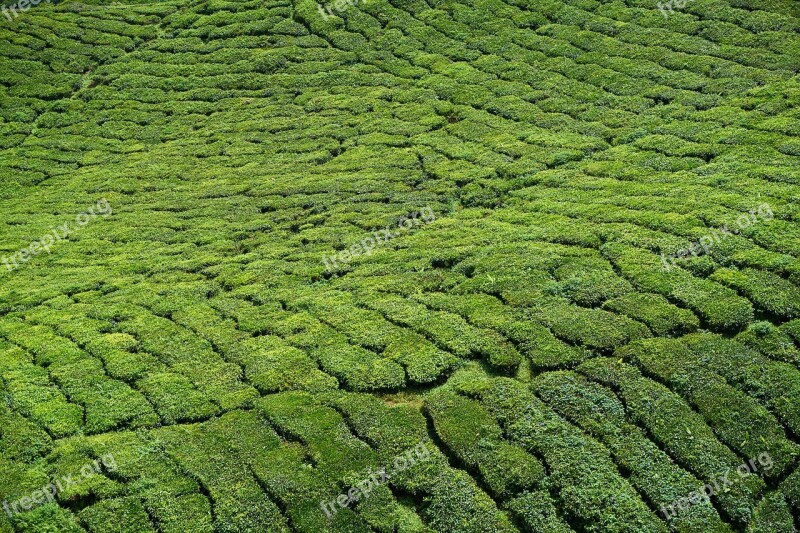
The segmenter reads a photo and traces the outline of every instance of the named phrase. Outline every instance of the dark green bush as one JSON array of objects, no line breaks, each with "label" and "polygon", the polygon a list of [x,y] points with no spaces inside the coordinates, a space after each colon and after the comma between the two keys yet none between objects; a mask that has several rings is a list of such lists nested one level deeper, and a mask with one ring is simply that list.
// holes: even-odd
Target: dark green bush
[{"label": "dark green bush", "polygon": [[[569,519],[581,524],[588,531],[622,531],[634,526],[638,531],[666,531],[665,527],[646,506],[626,480],[619,476],[607,449],[559,417],[519,383],[513,380],[502,378],[488,382],[478,393],[485,406],[505,428],[506,436],[530,452],[542,455],[554,488],[558,491],[560,507],[569,513]],[[609,506],[602,504],[609,498],[614,498],[615,506]]]},{"label": "dark green bush", "polygon": [[87,525],[89,531],[96,532],[106,531],[110,532],[149,531],[157,531],[149,525],[149,518],[145,509],[139,500],[135,498],[121,498],[104,500],[81,511],[79,515],[83,523]]},{"label": "dark green bush", "polygon": [[626,422],[625,408],[613,393],[604,387],[587,381],[584,377],[572,372],[551,372],[537,377],[533,383],[533,390],[559,414],[599,439],[610,450],[615,461],[624,471],[629,473],[631,482],[659,511],[659,517],[667,522],[671,530],[680,531],[698,529],[723,532],[731,532],[730,528],[722,521],[711,504],[706,502],[690,505],[686,511],[675,504],[678,500],[698,491],[705,484],[673,463],[672,459],[648,439],[640,428]]},{"label": "dark green bush", "polygon": [[696,316],[689,311],[670,304],[666,299],[658,295],[633,292],[620,297],[607,300],[603,305],[604,309],[628,316],[644,323],[658,336],[675,335],[695,331],[699,326],[699,322]]},{"label": "dark green bush", "polygon": [[787,438],[782,427],[772,414],[750,397],[733,388],[723,379],[713,374],[698,371],[701,367],[697,364],[694,353],[677,339],[650,339],[631,344],[616,351],[614,355],[640,367],[644,373],[669,385],[697,409],[722,441],[747,458],[757,457],[764,451],[769,453],[774,463],[773,468],[762,475],[772,479],[779,476],[798,454],[797,446]]},{"label": "dark green bush", "polygon": [[[699,414],[688,405],[677,395],[662,385],[643,377],[636,369],[614,359],[606,358],[597,358],[580,365],[576,370],[594,381],[613,388],[624,402],[631,421],[643,427],[658,445],[706,484],[728,470],[736,469],[741,463],[736,454],[719,441],[712,430]],[[765,483],[755,476],[750,476],[731,486],[729,491],[717,495],[720,508],[737,523],[748,523]]]},{"label": "dark green bush", "polygon": [[781,491],[777,491],[766,494],[755,510],[752,522],[747,527],[747,533],[765,533],[777,531],[789,531],[794,528],[791,510],[788,505]]},{"label": "dark green bush", "polygon": [[791,337],[780,328],[766,321],[759,321],[751,324],[747,329],[736,336],[737,341],[764,354],[773,359],[790,363],[797,365],[800,361],[800,354]]},{"label": "dark green bush", "polygon": [[425,410],[433,420],[435,429],[445,446],[471,469],[480,473],[480,476],[496,497],[506,499],[526,489],[534,489],[544,476],[544,469],[538,460],[520,448],[503,441],[501,437],[502,431],[495,421],[479,402],[465,398],[453,393],[439,392],[426,397]]},{"label": "dark green bush", "polygon": [[512,513],[517,516],[521,523],[532,531],[546,531],[554,533],[569,533],[573,531],[563,520],[559,515],[556,507],[549,493],[545,491],[536,491],[526,492],[510,501],[508,506]]}]

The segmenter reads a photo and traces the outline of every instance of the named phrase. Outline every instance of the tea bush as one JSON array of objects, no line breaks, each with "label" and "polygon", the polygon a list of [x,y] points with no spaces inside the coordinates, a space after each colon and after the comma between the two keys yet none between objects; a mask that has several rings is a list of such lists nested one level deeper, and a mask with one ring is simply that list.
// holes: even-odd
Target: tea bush
[{"label": "tea bush", "polygon": [[[366,2],[137,0],[128,4],[67,0],[32,5],[0,28],[0,504],[19,507],[0,512],[0,532],[69,531],[532,532],[714,531],[789,532],[800,519],[797,440],[800,435],[800,215],[797,210],[800,146],[800,9],[786,0],[703,0],[660,10],[657,1],[521,0]],[[661,509],[766,452],[775,465],[667,518]],[[338,504],[336,499],[415,448],[425,456],[372,487],[369,497]],[[77,482],[28,508],[25,498],[67,475]],[[82,476],[83,467],[110,453],[116,465]]]}]

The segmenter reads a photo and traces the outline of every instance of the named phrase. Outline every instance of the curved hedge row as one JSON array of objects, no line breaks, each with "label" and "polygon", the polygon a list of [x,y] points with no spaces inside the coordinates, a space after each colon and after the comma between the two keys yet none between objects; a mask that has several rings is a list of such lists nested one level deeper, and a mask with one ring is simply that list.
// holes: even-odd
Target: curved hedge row
[{"label": "curved hedge row", "polygon": [[550,406],[561,415],[597,438],[610,450],[615,461],[623,472],[628,473],[631,483],[646,499],[673,531],[706,531],[731,532],[731,528],[721,520],[711,503],[701,501],[683,510],[676,502],[703,488],[704,483],[673,463],[672,459],[648,439],[642,430],[626,421],[625,409],[614,393],[602,386],[587,381],[584,377],[572,372],[551,372],[538,376],[532,383],[533,390]]},{"label": "curved hedge row", "polygon": [[447,448],[470,469],[479,473],[480,477],[495,497],[505,500],[525,490],[530,490],[539,488],[544,477],[544,469],[538,459],[517,446],[505,442],[502,438],[502,431],[495,421],[479,402],[446,391],[438,391],[425,397],[425,412],[431,417],[437,434]]},{"label": "curved hedge row", "polygon": [[442,348],[462,358],[478,355],[485,357],[488,363],[501,369],[516,367],[520,361],[520,357],[515,348],[498,335],[488,330],[482,330],[470,325],[462,317],[446,312],[430,311],[424,306],[390,295],[384,295],[364,301],[368,307],[379,311],[396,324],[406,326],[427,337]]},{"label": "curved hedge row", "polygon": [[[615,359],[597,358],[578,366],[577,371],[594,381],[613,388],[624,403],[631,421],[644,428],[656,444],[678,463],[706,483],[710,483],[719,476],[738,467],[741,462],[731,450],[720,442],[701,416],[695,412],[677,395],[662,385],[645,378],[634,368]],[[764,482],[755,476],[749,476],[739,483],[733,485],[729,491],[717,495],[717,501],[725,516],[738,523],[745,524],[750,521],[759,496],[764,487]]]},{"label": "curved hedge row", "polygon": [[709,278],[718,281],[739,291],[745,295],[760,308],[781,318],[797,318],[800,314],[800,287],[770,272],[753,269],[736,270],[723,268],[716,271]]},{"label": "curved hedge row", "polygon": [[450,467],[447,458],[429,439],[425,417],[411,404],[402,404],[392,407],[374,397],[357,394],[345,394],[331,400],[332,404],[342,411],[358,435],[374,444],[383,464],[422,442],[431,453],[430,458],[398,473],[390,481],[391,486],[411,494],[427,503],[418,511],[433,531],[497,532],[508,532],[516,530],[505,513],[499,510],[491,498],[463,471]]},{"label": "curved hedge row", "polygon": [[788,466],[792,464],[800,451],[795,443],[789,440],[779,422],[764,407],[748,396],[732,387],[723,379],[712,373],[701,372],[694,353],[677,339],[650,339],[630,344],[616,351],[615,356],[640,367],[644,373],[667,384],[690,404],[695,407],[722,442],[746,459],[757,457],[764,452],[769,453],[775,466],[764,474],[768,479],[778,479]]},{"label": "curved hedge row", "polygon": [[[666,527],[642,501],[628,482],[619,475],[607,449],[559,417],[519,382],[504,378],[473,382],[466,378],[465,382],[457,385],[463,390],[477,395],[486,407],[501,424],[507,437],[532,453],[543,457],[559,506],[568,513],[568,522],[578,524],[584,531],[624,531],[634,528],[638,531],[666,531]],[[608,505],[613,500],[615,505]]]},{"label": "curved hedge row", "polygon": [[[68,340],[55,334],[52,330],[44,326],[29,326],[19,320],[11,321],[6,320],[0,321],[0,335],[33,353],[32,361],[47,368],[48,378],[39,369],[27,378],[20,377],[20,400],[30,393],[42,394],[39,399],[47,399],[47,386],[50,380],[61,388],[72,403],[82,406],[83,418],[80,423],[83,430],[90,433],[104,432],[126,423],[136,427],[147,427],[158,423],[158,417],[144,396],[125,383],[108,377],[100,360],[92,357]],[[59,435],[72,431],[80,411],[60,400],[58,394],[52,403],[35,406],[45,424],[54,424]],[[38,381],[39,387],[24,387],[24,380]],[[71,416],[65,420],[52,418],[58,412]],[[28,409],[33,409],[34,405],[29,405]]]},{"label": "curved hedge row", "polygon": [[681,341],[694,352],[694,361],[702,367],[704,372],[713,372],[719,374],[730,384],[762,402],[795,436],[800,430],[800,370],[788,364],[770,360],[733,340],[706,332],[684,336]]},{"label": "curved hedge row", "polygon": [[632,292],[620,297],[609,299],[603,303],[603,308],[610,311],[623,314],[635,320],[642,322],[648,326],[655,335],[660,336],[677,335],[694,331],[699,327],[699,320],[691,311],[674,306],[661,296],[654,294]]},{"label": "curved hedge row", "polygon": [[615,244],[608,244],[603,247],[604,254],[619,268],[623,275],[632,281],[640,290],[661,294],[677,301],[693,310],[713,329],[723,331],[739,329],[753,319],[753,309],[751,303],[740,297],[732,290],[707,280],[696,278],[679,267],[665,272],[661,261],[654,255],[643,250]]},{"label": "curved hedge row", "polygon": [[765,321],[759,321],[752,324],[744,331],[735,336],[737,341],[766,355],[772,359],[785,362],[790,363],[796,366],[800,363],[800,351],[795,345],[790,335],[783,329]]},{"label": "curved hedge row", "polygon": [[466,295],[462,296],[449,294],[428,293],[417,298],[433,308],[446,310],[464,316],[472,323],[480,327],[494,329],[513,341],[520,351],[528,357],[535,368],[560,368],[573,365],[588,358],[588,352],[565,343],[557,338],[546,327],[524,320],[522,313],[516,313],[503,306],[501,301],[492,296],[484,294]]}]

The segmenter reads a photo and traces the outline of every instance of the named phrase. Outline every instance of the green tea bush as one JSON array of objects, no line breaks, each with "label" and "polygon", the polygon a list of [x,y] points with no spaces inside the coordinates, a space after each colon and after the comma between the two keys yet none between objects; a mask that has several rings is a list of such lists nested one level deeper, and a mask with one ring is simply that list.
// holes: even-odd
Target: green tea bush
[{"label": "green tea bush", "polygon": [[747,527],[747,533],[756,533],[787,530],[791,530],[794,526],[791,510],[786,502],[785,498],[782,493],[777,491],[765,495],[755,510],[753,520]]},{"label": "green tea bush", "polygon": [[1,523],[0,527],[7,527],[7,531],[21,530],[22,531],[35,531],[39,529],[52,527],[68,533],[86,531],[81,527],[78,516],[74,515],[70,511],[52,504],[46,504],[20,516],[14,518],[12,522],[14,529],[6,525],[5,517]]},{"label": "green tea bush", "polygon": [[[83,424],[84,411],[80,406],[68,402],[61,391],[51,382],[46,371],[32,363],[32,358],[18,347],[5,342],[0,341],[0,375],[3,379],[4,389],[11,404],[17,410],[31,418],[55,436],[60,437],[77,433]],[[23,433],[24,424],[20,424],[20,437],[28,432]],[[9,441],[9,450],[14,449]],[[14,419],[10,417],[9,422]]]},{"label": "green tea bush", "polygon": [[771,478],[778,476],[794,459],[798,452],[795,445],[787,438],[779,422],[762,406],[748,396],[736,390],[714,374],[697,373],[694,353],[676,339],[650,339],[631,344],[618,350],[615,355],[638,366],[647,374],[671,386],[702,414],[704,418],[720,439],[733,449],[748,457],[757,457],[762,451],[767,451],[774,462],[774,468],[764,475]]},{"label": "green tea bush", "polygon": [[[266,488],[272,499],[276,500],[295,526],[305,529],[325,531],[347,530],[352,531],[368,531],[368,526],[351,509],[341,509],[330,519],[321,507],[321,502],[334,499],[336,486],[335,481],[326,477],[325,472],[309,469],[306,456],[308,449],[296,442],[282,442],[278,435],[262,418],[251,412],[234,411],[208,423],[208,431],[217,438],[224,439],[230,447],[252,471],[261,486]],[[255,448],[261,452],[257,454],[250,453]]]},{"label": "green tea bush", "polygon": [[189,421],[207,418],[214,415],[218,412],[218,408],[193,386],[186,377],[177,374],[164,373],[160,374],[152,374],[141,380],[136,384],[155,406],[162,420],[169,425],[181,421]]},{"label": "green tea bush", "polygon": [[785,323],[779,327],[791,337],[800,345],[800,319],[796,319]]},{"label": "green tea bush", "polygon": [[563,296],[582,306],[593,307],[601,304],[606,300],[621,296],[632,291],[630,284],[625,280],[619,277],[610,269],[603,268],[603,263],[597,269],[598,261],[574,261],[561,266],[554,271],[554,276],[559,282],[552,292]]},{"label": "green tea bush", "polygon": [[695,315],[689,311],[671,304],[661,296],[654,294],[632,292],[623,296],[607,300],[603,304],[603,308],[610,311],[626,315],[647,325],[653,333],[659,336],[675,335],[696,330],[699,326],[699,321]]},{"label": "green tea bush", "polygon": [[559,515],[556,507],[549,493],[545,491],[526,492],[510,501],[509,508],[523,525],[533,531],[550,531],[554,533],[569,533],[573,531]]},{"label": "green tea bush", "polygon": [[718,269],[711,277],[714,281],[719,281],[736,289],[744,294],[760,308],[780,317],[787,318],[794,318],[800,315],[800,289],[795,285],[772,273],[753,269],[746,269],[739,271],[728,269]]},{"label": "green tea bush", "polygon": [[548,327],[557,336],[571,343],[575,343],[597,349],[604,350],[623,345],[633,340],[649,337],[650,333],[646,326],[629,318],[597,309],[589,309],[566,305],[562,301],[554,300],[549,301],[535,312],[536,319]]},{"label": "green tea bush", "polygon": [[733,386],[745,392],[764,404],[785,425],[795,433],[798,429],[798,409],[800,409],[800,375],[795,367],[789,364],[770,360],[751,349],[733,340],[707,333],[700,333],[685,336],[681,339],[695,354],[695,362],[703,367],[704,371],[717,373]]},{"label": "green tea bush", "polygon": [[397,324],[409,326],[420,334],[429,338],[441,348],[446,350],[461,358],[466,358],[476,355],[484,356],[489,364],[499,367],[516,367],[519,363],[520,357],[516,350],[499,335],[476,328],[457,315],[445,312],[428,310],[425,306],[411,302],[395,296],[384,296],[364,303],[371,308],[382,312],[390,320]]},{"label": "green tea bush", "polygon": [[0,439],[3,447],[3,457],[10,460],[28,463],[46,454],[52,446],[52,439],[47,432],[32,421],[7,407],[3,407],[0,411],[0,419],[10,431],[4,433]]},{"label": "green tea bush", "polygon": [[675,502],[698,490],[704,484],[684,470],[676,467],[671,458],[650,441],[639,428],[626,422],[625,410],[622,404],[613,393],[604,387],[590,382],[574,372],[551,372],[537,377],[533,383],[533,390],[559,414],[593,435],[606,445],[621,468],[630,473],[630,482],[660,510],[660,517],[666,521],[672,530],[704,528],[716,531],[732,531],[722,521],[711,504],[706,502],[691,506],[686,510],[675,507]]},{"label": "green tea bush", "polygon": [[[194,477],[198,479],[206,489],[213,503],[214,528],[223,531],[236,531],[249,528],[263,528],[276,531],[289,531],[286,520],[281,514],[279,509],[260,489],[258,484],[246,467],[236,458],[227,456],[225,445],[199,427],[189,427],[174,426],[160,429],[157,433],[159,439],[167,449],[170,457]],[[209,462],[206,458],[207,454],[213,454],[215,460]]]},{"label": "green tea bush", "polygon": [[780,492],[784,494],[785,499],[789,504],[794,512],[796,511],[800,505],[800,472],[796,468],[779,486]]},{"label": "green tea bush", "polygon": [[759,321],[751,324],[747,329],[736,336],[737,341],[764,354],[773,359],[794,364],[800,363],[800,352],[796,347],[791,337],[781,329],[766,321]]},{"label": "green tea bush", "polygon": [[134,530],[143,531],[157,531],[145,525],[150,523],[146,510],[137,498],[122,498],[120,499],[108,499],[86,508],[79,515],[81,519],[87,526],[89,531],[102,531],[121,532]]},{"label": "green tea bush", "polygon": [[454,355],[437,347],[421,335],[406,331],[398,334],[396,339],[387,346],[383,353],[387,357],[398,362],[405,368],[408,378],[412,382],[422,384],[434,382],[444,373],[446,373],[456,365],[458,360]]},{"label": "green tea bush", "polygon": [[[480,394],[480,398],[490,412],[504,425],[507,436],[530,452],[541,454],[550,473],[551,481],[571,518],[582,525],[588,531],[608,531],[623,530],[627,527],[634,527],[642,531],[666,531],[665,527],[639,498],[634,489],[618,474],[607,449],[563,420],[521,385],[512,380],[500,378],[490,383]],[[599,503],[615,494],[616,505],[611,508]]]},{"label": "green tea bush", "polygon": [[[738,457],[727,447],[719,441],[702,416],[697,413],[677,395],[661,384],[645,378],[635,369],[613,358],[596,358],[577,367],[577,371],[594,381],[612,388],[624,402],[631,421],[641,426],[652,436],[655,443],[702,481],[709,482],[726,470],[738,467],[740,463]],[[740,523],[747,523],[751,518],[764,482],[755,477],[750,477],[730,487],[729,491],[716,495],[720,508],[732,519]]]},{"label": "green tea bush", "polygon": [[425,407],[426,411],[432,419],[437,433],[445,445],[449,449],[470,468],[479,472],[481,477],[497,498],[506,499],[515,494],[527,489],[534,489],[544,476],[544,469],[538,460],[520,448],[501,441],[502,430],[479,402],[450,393],[441,392],[426,398]]},{"label": "green tea bush", "polygon": [[660,261],[653,255],[641,250],[615,245],[607,245],[603,250],[605,255],[641,290],[657,293],[679,301],[697,313],[711,328],[721,330],[736,330],[749,322],[754,317],[752,306],[748,301],[740,297],[733,291],[708,280],[695,278],[679,267],[663,272]]},{"label": "green tea bush", "polygon": [[489,497],[462,471],[451,468],[446,457],[429,441],[425,419],[417,409],[409,405],[389,406],[376,398],[359,395],[347,395],[335,401],[335,405],[344,411],[358,435],[375,443],[382,460],[387,461],[422,442],[431,453],[431,457],[400,473],[391,483],[401,489],[423,498],[431,504],[423,509],[422,516],[428,525],[435,530],[449,530],[453,528],[466,531],[514,531],[508,517],[498,509]]},{"label": "green tea bush", "polygon": [[232,349],[232,358],[245,368],[245,377],[261,391],[268,392],[278,392],[286,390],[306,390],[314,392],[336,389],[338,383],[336,379],[320,371],[314,361],[302,350],[288,345],[278,337],[268,336],[259,336],[243,342]]}]

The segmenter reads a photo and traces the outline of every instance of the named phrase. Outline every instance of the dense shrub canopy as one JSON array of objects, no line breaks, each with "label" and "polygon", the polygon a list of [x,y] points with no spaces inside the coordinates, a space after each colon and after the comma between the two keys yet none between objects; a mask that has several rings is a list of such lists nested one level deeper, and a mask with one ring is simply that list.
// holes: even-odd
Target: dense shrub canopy
[{"label": "dense shrub canopy", "polygon": [[[0,506],[0,533],[57,531],[124,532],[667,532],[791,532],[800,519],[800,8],[790,0],[692,0],[663,13],[656,0],[365,0],[319,6],[312,0],[69,0],[36,5],[0,26],[0,257],[0,379]],[[772,466],[667,516],[662,510],[765,453]],[[411,450],[427,450],[424,458],[394,472],[365,499],[335,500]],[[50,498],[30,496],[64,475],[77,478]],[[78,475],[87,464],[113,456],[90,476]]]}]

